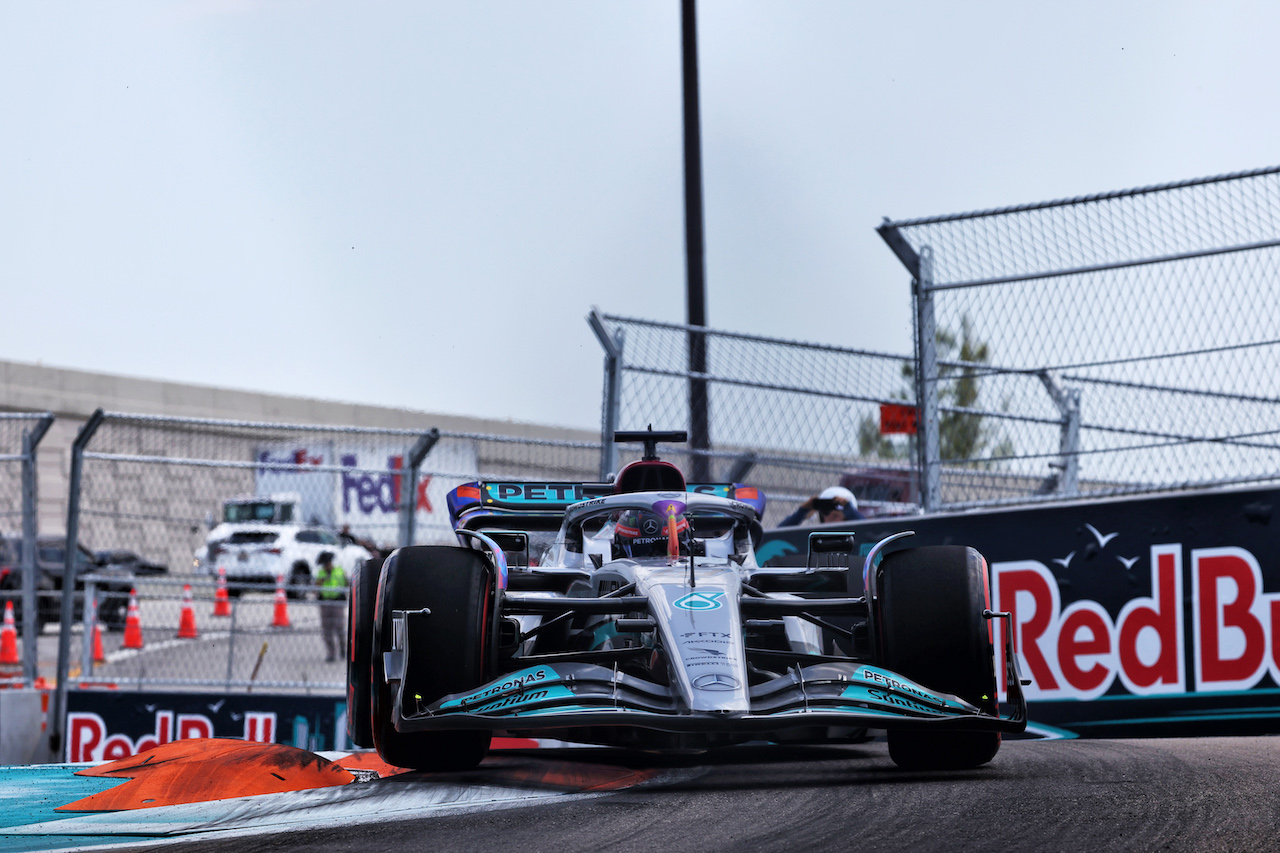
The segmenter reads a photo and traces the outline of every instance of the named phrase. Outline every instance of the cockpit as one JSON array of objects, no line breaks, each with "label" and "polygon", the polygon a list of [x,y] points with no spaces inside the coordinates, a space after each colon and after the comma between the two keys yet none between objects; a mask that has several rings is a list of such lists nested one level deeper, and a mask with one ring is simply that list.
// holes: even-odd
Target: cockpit
[{"label": "cockpit", "polygon": [[739,565],[754,564],[754,547],[762,532],[752,507],[719,497],[690,494],[674,498],[668,493],[639,493],[611,497],[588,502],[589,506],[570,507],[552,550],[546,555],[547,564],[590,569],[618,559],[679,561],[690,557],[723,563],[730,560]]}]

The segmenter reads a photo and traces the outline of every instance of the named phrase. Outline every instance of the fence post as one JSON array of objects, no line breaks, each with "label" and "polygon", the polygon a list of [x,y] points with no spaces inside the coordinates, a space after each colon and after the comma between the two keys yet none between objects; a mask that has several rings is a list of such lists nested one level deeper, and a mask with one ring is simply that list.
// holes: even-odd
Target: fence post
[{"label": "fence post", "polygon": [[97,618],[98,594],[96,582],[87,580],[84,593],[85,601],[82,610],[81,677],[87,677],[93,673],[93,655],[92,644],[93,626]]},{"label": "fence post", "polygon": [[930,246],[923,246],[919,253],[919,272],[914,282],[916,317],[916,382],[920,413],[918,421],[918,439],[921,499],[923,509],[927,512],[935,511],[941,506],[940,483],[940,451],[938,385],[938,365],[935,308],[932,290],[933,252]]},{"label": "fence post", "polygon": [[235,655],[236,631],[237,614],[241,597],[237,596],[231,602],[230,624],[228,634],[228,655],[225,685],[225,691],[230,692]]},{"label": "fence post", "polygon": [[597,309],[593,307],[587,318],[588,322],[605,352],[605,386],[602,413],[600,479],[605,482],[610,474],[616,472],[617,452],[613,437],[618,427],[622,372],[624,335],[620,328],[615,335],[610,336]]},{"label": "fence post", "polygon": [[1050,466],[1061,470],[1055,490],[1058,495],[1075,495],[1078,491],[1079,445],[1080,415],[1080,390],[1073,388],[1064,389],[1050,371],[1041,371],[1038,375],[1062,418],[1060,430],[1059,460]]},{"label": "fence post", "polygon": [[1064,420],[1060,440],[1060,450],[1063,472],[1060,484],[1060,493],[1068,495],[1078,494],[1079,460],[1079,434],[1081,422],[1080,407],[1080,399],[1081,393],[1079,389],[1068,389],[1067,394],[1067,410],[1064,414]]},{"label": "fence post", "polygon": [[422,462],[438,441],[440,437],[439,429],[434,427],[430,431],[420,436],[409,452],[406,464],[402,469],[400,504],[401,517],[400,522],[400,547],[408,547],[414,544],[416,513],[416,493],[418,478]]},{"label": "fence post", "polygon": [[54,757],[62,755],[66,712],[67,679],[69,670],[71,625],[75,595],[75,577],[82,470],[84,450],[106,417],[103,409],[99,408],[88,419],[73,442],[68,495],[68,509],[64,567],[61,599],[56,689],[53,695],[49,716],[49,748]]},{"label": "fence post", "polygon": [[36,468],[37,447],[54,421],[53,414],[45,413],[32,429],[23,431],[21,474],[22,482],[22,524],[23,528],[22,581],[23,677],[25,685],[33,685],[37,677],[39,620],[38,613],[36,566],[36,551],[38,535],[38,478]]}]

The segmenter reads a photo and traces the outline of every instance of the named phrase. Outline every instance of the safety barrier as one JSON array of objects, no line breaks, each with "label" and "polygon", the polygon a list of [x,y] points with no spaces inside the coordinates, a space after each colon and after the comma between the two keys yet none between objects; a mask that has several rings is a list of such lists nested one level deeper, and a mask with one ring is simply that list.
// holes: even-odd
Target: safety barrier
[{"label": "safety barrier", "polygon": [[[1280,628],[1280,543],[1273,532],[1280,487],[1263,486],[1131,496],[1104,501],[1075,501],[1011,508],[999,507],[910,518],[857,521],[830,528],[851,532],[861,556],[883,538],[912,530],[902,544],[915,547],[964,543],[977,549],[988,561],[992,610],[1008,612],[1034,732],[1055,736],[1122,737],[1236,735],[1280,732],[1280,707],[1275,700],[1280,681],[1280,646],[1272,642]],[[757,554],[780,565],[806,565],[812,527],[768,531]]]},{"label": "safety barrier", "polygon": [[209,531],[221,520],[225,500],[242,496],[292,495],[296,505],[290,521],[337,530],[348,529],[355,537],[384,550],[408,543],[422,544],[451,540],[444,495],[457,484],[482,477],[591,480],[599,457],[599,443],[424,429],[414,430],[284,424],[98,412],[86,425],[73,458],[72,503],[80,536],[96,548],[124,549],[167,566],[170,574],[181,575],[198,568],[211,578],[211,567],[197,564]]}]

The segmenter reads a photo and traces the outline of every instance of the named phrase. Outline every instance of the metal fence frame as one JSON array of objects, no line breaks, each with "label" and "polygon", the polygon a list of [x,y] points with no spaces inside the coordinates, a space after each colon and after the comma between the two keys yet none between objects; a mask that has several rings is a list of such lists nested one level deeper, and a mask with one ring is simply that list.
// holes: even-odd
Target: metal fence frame
[{"label": "metal fence frame", "polygon": [[[848,388],[843,399],[909,405],[917,412],[915,439],[890,441],[893,454],[912,453],[916,499],[924,512],[1279,481],[1280,469],[1280,386],[1267,380],[1280,373],[1280,317],[1274,286],[1280,279],[1280,170],[1278,166],[1065,199],[941,216],[885,221],[877,230],[911,275],[913,338],[910,389],[901,399],[884,399],[873,384]],[[606,315],[594,309],[587,319],[604,351],[601,477],[618,467],[618,451],[606,442],[615,429],[636,427],[620,411],[647,407],[676,385],[634,381],[639,373],[660,373],[686,383],[754,385],[726,375],[724,359],[698,374],[676,365],[680,339],[662,340],[664,372],[636,362],[633,340],[655,327],[718,341],[735,338],[756,343],[761,351],[788,344],[820,353],[821,346]],[[881,463],[882,445],[869,456],[863,446],[844,463],[867,468]],[[982,330],[973,340],[982,355],[965,354],[970,309]],[[792,384],[785,387],[797,409],[809,405],[796,396],[822,392]],[[955,439],[968,426],[988,437],[968,445]],[[754,384],[762,401],[780,388],[766,378]],[[657,362],[652,341],[644,336],[641,358]],[[763,378],[773,367],[752,356],[751,363]],[[975,391],[967,399],[959,392],[966,379]],[[1148,321],[1152,308],[1169,328]],[[717,451],[730,450],[717,435]]]},{"label": "metal fence frame", "polygon": [[[98,411],[89,416],[72,445],[67,512],[67,577],[87,509],[84,502],[85,487],[96,475],[85,468],[91,462],[139,464],[150,470],[156,465],[254,470],[265,465],[260,460],[223,458],[228,446],[215,444],[207,451],[216,455],[200,459],[166,444],[165,429],[181,431],[186,439],[197,442],[194,456],[200,456],[200,439],[232,436],[236,442],[272,441],[274,436],[290,441],[309,434],[345,435],[357,440],[392,437],[404,447],[396,511],[399,517],[395,545],[423,542],[423,536],[438,537],[442,531],[424,531],[417,528],[416,515],[420,487],[424,489],[432,476],[455,478],[515,477],[522,476],[590,480],[600,451],[598,443],[441,430],[437,428],[407,429],[242,421]],[[50,747],[56,752],[61,749],[69,674],[78,659],[83,669],[91,638],[90,606],[84,607],[81,647],[73,648],[74,606],[79,595],[90,596],[92,583],[83,593],[62,596],[57,669],[57,688],[51,699]],[[104,425],[114,423],[160,433],[146,433],[146,443],[159,443],[159,450],[144,446],[125,452],[93,449]],[[220,691],[244,688],[248,685],[229,676],[214,678],[126,678],[141,688],[165,687],[192,688]],[[476,470],[450,470],[449,455],[432,467],[431,453],[447,439],[476,445]],[[328,474],[351,471],[349,466],[296,464],[271,460],[270,470]],[[278,679],[262,686],[293,689],[304,686],[311,691],[341,693],[342,685],[314,681],[296,684]],[[207,593],[210,582],[194,577],[145,582],[175,585],[186,583]],[[488,456],[481,460],[481,446]],[[126,442],[130,434],[119,434]]]},{"label": "metal fence frame", "polygon": [[[340,432],[365,436],[398,436],[413,442],[408,452],[406,476],[401,478],[400,515],[401,545],[411,541],[414,533],[413,494],[422,462],[441,435],[437,429],[416,430],[364,427],[341,427],[274,423],[107,412],[99,408],[88,419],[77,435],[72,447],[69,486],[65,577],[73,577],[73,566],[79,534],[84,466],[86,459],[111,459],[162,464],[202,465],[203,460],[153,456],[104,453],[96,454],[89,450],[93,439],[103,424],[113,420],[160,426],[180,426],[186,428],[242,428],[276,432],[305,433]],[[57,670],[57,688],[51,702],[50,744],[55,753],[60,749],[68,676],[72,663],[71,638],[75,596],[62,595]],[[259,467],[260,463],[250,460],[240,463],[218,460],[218,467]],[[273,468],[295,468],[303,470],[327,470],[337,466],[312,466],[273,464]],[[193,681],[193,685],[212,686],[218,683]],[[85,606],[86,619],[90,608]]]},{"label": "metal fence frame", "polygon": [[[98,600],[102,597],[98,585],[111,583],[114,579],[108,576],[89,575],[84,577],[86,600],[94,604],[83,608],[78,663],[81,674],[73,678],[82,686],[116,687],[121,684],[133,684],[140,690],[164,687],[213,689],[226,692],[258,689],[301,690],[307,693],[340,694],[345,691],[345,682],[257,678],[256,673],[247,679],[233,678],[237,636],[305,636],[294,628],[250,631],[238,624],[237,616],[246,605],[246,600],[239,595],[228,597],[227,602],[230,613],[225,624],[228,643],[226,674],[223,679],[179,678],[164,676],[94,675],[94,632]],[[148,578],[144,584],[152,593],[145,598],[139,594],[139,601],[167,600],[173,602],[184,601],[183,591],[192,590],[194,602],[203,607],[214,602],[218,584],[215,580],[200,581],[183,578]],[[320,601],[304,598],[313,588],[284,585],[279,590],[299,597],[288,600],[288,608],[308,609],[323,606]],[[274,592],[278,587],[268,584],[238,584],[242,591]],[[180,625],[167,622],[161,626],[152,625],[148,630],[152,631],[157,627],[176,629]],[[210,633],[207,625],[199,632],[205,636]]]},{"label": "metal fence frame", "polygon": [[[626,335],[644,332],[662,333],[684,347],[694,334],[707,342],[707,350],[727,344],[771,352],[790,352],[831,359],[833,363],[862,365],[875,364],[895,375],[912,360],[907,356],[606,314],[593,307],[586,319],[604,350],[604,381],[602,398],[600,480],[617,471],[628,450],[614,445],[611,435],[620,428],[644,428],[642,423],[622,423],[624,402],[635,398],[634,380],[640,377],[654,377],[674,383],[704,382],[710,394],[733,390],[838,407],[900,405],[907,401],[874,389],[849,389],[823,380],[807,384],[785,376],[774,379],[734,375],[713,363],[705,372],[691,372],[673,352],[664,367],[633,355]],[[850,473],[851,455],[818,448],[786,448],[764,444],[747,446],[725,441],[722,436],[714,435],[709,449],[671,446],[663,454],[688,463],[687,470],[694,471],[694,461],[704,462],[709,472],[713,461],[720,461],[721,473],[714,480],[740,480],[771,465],[775,481],[766,487],[770,502],[767,512],[775,524],[785,513],[780,511],[787,502],[804,500]],[[711,411],[711,433],[725,425]],[[795,478],[778,477],[780,469],[798,472]],[[655,428],[678,427],[682,424],[654,423]]]},{"label": "metal fence frame", "polygon": [[[1060,499],[1081,494],[1080,459],[1093,451],[1082,444],[1082,430],[1107,430],[1170,443],[1249,441],[1260,437],[1248,432],[1237,436],[1173,434],[1154,425],[1148,428],[1117,429],[1081,422],[1081,388],[1066,386],[1063,372],[1077,365],[1047,365],[1013,370],[1038,379],[1060,417],[1039,422],[1056,424],[1060,435],[1056,458],[1048,463],[1059,472],[1051,493],[994,500],[961,502],[944,500],[941,487],[943,466],[938,443],[940,413],[946,411],[995,419],[1017,417],[1005,412],[942,406],[938,388],[945,367],[990,375],[1000,371],[990,365],[939,360],[937,348],[937,299],[955,291],[1070,278],[1144,267],[1154,267],[1241,253],[1260,253],[1280,246],[1280,235],[1266,237],[1278,214],[1263,190],[1251,191],[1247,183],[1280,175],[1280,167],[1264,168],[1064,199],[955,214],[883,222],[876,230],[912,276],[914,339],[920,433],[918,467],[921,473],[921,502],[924,510]],[[1059,212],[1074,226],[1105,232],[1085,235],[1099,247],[1062,249],[1061,244],[1071,244],[1071,234],[1057,233],[1041,222],[1008,226],[1024,244],[979,245],[962,241],[966,276],[938,276],[938,247],[927,241],[946,230],[983,220],[994,223]],[[1280,469],[1269,474],[1219,477],[1201,482],[1167,483],[1089,488],[1094,495],[1140,492],[1280,478]],[[1221,219],[1191,236],[1179,229],[1182,219],[1206,218],[1217,203]],[[1127,214],[1114,212],[1118,205],[1139,203],[1151,206]],[[1229,243],[1227,235],[1233,231],[1263,238]],[[1140,215],[1148,209],[1170,221],[1143,222]],[[1086,257],[1091,251],[1103,260],[1093,263],[1069,262],[1070,257]],[[1069,259],[1064,267],[1036,261],[1059,257]],[[988,275],[973,275],[971,269],[983,269],[983,258],[990,258]],[[1232,184],[1240,187],[1244,202],[1227,195]],[[1164,247],[1153,255],[1134,247],[1149,244]],[[1111,224],[1109,234],[1088,217]],[[1228,202],[1210,196],[1221,191]],[[1066,218],[1075,215],[1084,225]],[[1197,237],[1208,241],[1194,246]]]},{"label": "metal fence frame", "polygon": [[50,412],[34,413],[0,413],[0,422],[32,421],[31,427],[23,430],[19,453],[0,454],[0,462],[18,462],[21,466],[21,534],[24,542],[22,558],[22,587],[20,591],[22,610],[19,626],[22,630],[21,673],[19,680],[3,679],[4,684],[33,685],[37,677],[37,635],[30,625],[38,623],[37,612],[36,544],[38,537],[38,486],[37,457],[39,445],[54,422],[56,417]]}]

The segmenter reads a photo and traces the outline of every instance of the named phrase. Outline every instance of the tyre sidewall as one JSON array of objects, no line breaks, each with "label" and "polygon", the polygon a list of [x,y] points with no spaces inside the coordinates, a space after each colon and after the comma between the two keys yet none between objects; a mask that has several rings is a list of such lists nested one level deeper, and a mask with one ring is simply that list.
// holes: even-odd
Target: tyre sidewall
[{"label": "tyre sidewall", "polygon": [[376,558],[356,567],[352,580],[348,627],[347,650],[347,716],[348,737],[354,745],[365,748],[373,747],[371,706],[372,702],[372,648],[374,640],[374,617],[379,578],[383,561]]}]

